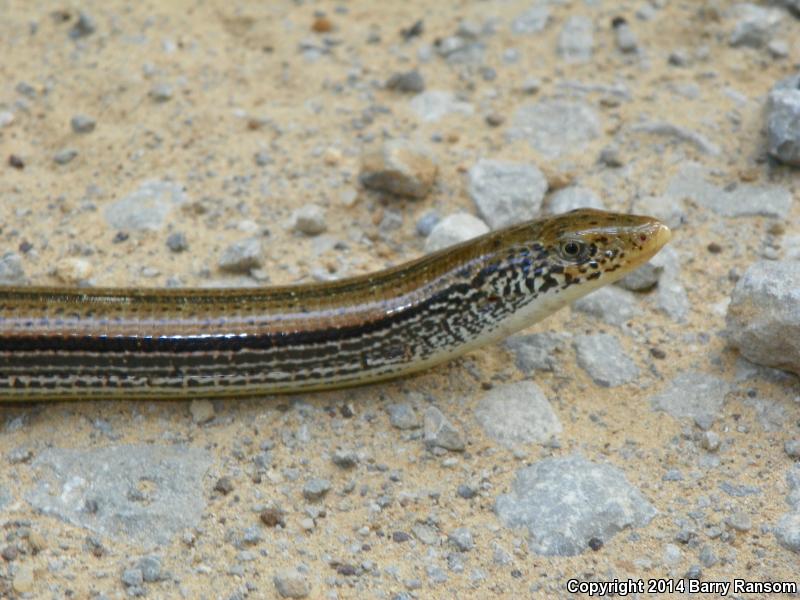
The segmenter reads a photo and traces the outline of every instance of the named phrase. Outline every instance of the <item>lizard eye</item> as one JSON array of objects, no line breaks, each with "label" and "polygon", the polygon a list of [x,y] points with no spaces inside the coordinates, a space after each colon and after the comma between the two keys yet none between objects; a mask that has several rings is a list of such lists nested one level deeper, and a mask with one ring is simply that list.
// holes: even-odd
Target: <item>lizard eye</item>
[{"label": "lizard eye", "polygon": [[565,260],[572,261],[578,260],[584,257],[587,247],[587,245],[581,242],[573,240],[568,240],[561,243],[559,250],[561,255]]}]

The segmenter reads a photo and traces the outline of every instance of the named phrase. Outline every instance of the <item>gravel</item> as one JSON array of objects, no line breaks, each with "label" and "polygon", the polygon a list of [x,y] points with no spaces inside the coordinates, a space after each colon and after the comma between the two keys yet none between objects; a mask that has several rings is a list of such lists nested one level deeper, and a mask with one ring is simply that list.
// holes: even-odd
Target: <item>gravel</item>
[{"label": "gravel", "polygon": [[[203,478],[211,463],[211,455],[205,450],[188,446],[120,445],[79,450],[64,448],[45,448],[29,466],[37,482],[24,496],[39,511],[101,535],[145,546],[168,543],[176,533],[198,524],[205,509],[204,495],[197,492],[203,487]],[[143,480],[151,483],[146,493],[131,494],[131,490],[138,490]]]},{"label": "gravel", "polygon": [[427,123],[437,122],[449,115],[456,115],[466,116],[474,114],[474,108],[470,103],[459,100],[453,92],[438,90],[429,90],[416,95],[410,102],[410,107],[420,120]]},{"label": "gravel", "polygon": [[295,210],[292,215],[292,227],[295,231],[312,236],[320,234],[327,230],[326,215],[324,210],[321,206],[314,204],[306,204]]},{"label": "gravel", "polygon": [[522,12],[512,20],[511,29],[514,34],[523,35],[538,33],[545,29],[550,19],[550,10],[548,6],[544,4],[537,4]]},{"label": "gravel", "polygon": [[512,142],[522,139],[527,140],[531,147],[539,152],[546,158],[555,158],[565,155],[574,155],[583,150],[587,143],[600,135],[600,121],[593,107],[588,104],[570,101],[543,100],[537,103],[524,105],[517,109],[506,132],[507,141]]},{"label": "gravel", "polygon": [[601,320],[609,325],[622,326],[640,313],[636,300],[632,293],[617,287],[612,286],[598,289],[591,294],[579,299],[572,304],[573,310],[586,313]]},{"label": "gravel", "polygon": [[786,370],[800,374],[800,263],[793,261],[760,261],[751,265],[737,283],[733,291],[726,318],[729,341],[747,359],[757,364]]},{"label": "gravel", "polygon": [[768,151],[776,159],[786,164],[796,167],[800,167],[800,74],[782,80],[774,86],[768,97],[766,115],[768,142]]},{"label": "gravel", "polygon": [[423,418],[423,428],[425,445],[429,448],[438,447],[453,451],[463,451],[465,448],[465,443],[460,432],[442,413],[438,408],[431,406],[426,409]]},{"label": "gravel", "polygon": [[85,134],[93,132],[96,127],[96,120],[92,117],[83,114],[79,114],[72,117],[70,121],[70,124],[73,131],[78,134]]},{"label": "gravel", "polygon": [[406,140],[397,139],[385,142],[378,150],[369,152],[363,156],[360,178],[362,184],[366,188],[412,198],[424,198],[432,188],[438,172],[438,168],[430,151],[425,147]]},{"label": "gravel", "polygon": [[302,492],[305,499],[311,501],[318,501],[325,497],[332,487],[329,480],[321,478],[312,478],[304,484]]},{"label": "gravel", "polygon": [[22,258],[17,254],[13,252],[5,252],[0,258],[0,284],[10,284],[23,283],[26,281],[26,277],[23,265]]},{"label": "gravel", "polygon": [[475,411],[475,417],[488,436],[506,446],[511,447],[517,444],[545,442],[561,433],[562,427],[548,400],[540,388],[534,382],[523,381],[495,386],[484,395]]},{"label": "gravel", "polygon": [[498,229],[522,221],[533,218],[539,214],[543,198],[548,186],[546,178],[535,165],[508,161],[483,159],[479,161],[468,171],[468,187],[469,193],[483,219],[487,222],[492,229]]},{"label": "gravel", "polygon": [[784,187],[770,184],[751,184],[741,183],[723,188],[709,182],[705,167],[695,163],[689,163],[683,167],[671,181],[665,194],[673,198],[681,199],[688,198],[722,216],[731,217],[761,216],[786,219],[792,203],[792,196],[790,191]]},{"label": "gravel", "polygon": [[76,149],[72,148],[65,148],[56,152],[53,156],[53,160],[56,164],[61,165],[65,165],[69,163],[77,157],[79,153]]},{"label": "gravel", "polygon": [[224,249],[218,262],[219,268],[224,271],[240,273],[248,273],[250,270],[261,266],[263,260],[261,240],[257,238],[249,238],[232,243]]},{"label": "gravel", "polygon": [[296,599],[306,598],[311,593],[311,587],[305,575],[293,569],[278,571],[273,578],[273,582],[280,597]]},{"label": "gravel", "polygon": [[557,46],[558,55],[569,63],[581,63],[589,61],[592,57],[594,42],[593,38],[594,28],[592,20],[588,17],[580,15],[573,15],[566,20],[558,37]]},{"label": "gravel", "polygon": [[719,414],[725,401],[725,397],[729,390],[728,384],[723,380],[711,375],[696,371],[686,371],[678,374],[660,394],[651,397],[650,401],[654,409],[664,411],[676,418],[692,417],[701,428],[708,429]]},{"label": "gravel", "polygon": [[386,409],[389,415],[390,424],[397,429],[406,430],[421,428],[421,423],[419,418],[411,405],[406,403],[395,403],[387,405]]},{"label": "gravel", "polygon": [[617,282],[619,286],[629,290],[641,292],[650,290],[657,285],[662,277],[670,278],[675,277],[679,269],[679,262],[677,254],[671,247],[667,246],[660,251],[648,262],[627,275]]},{"label": "gravel", "polygon": [[561,332],[548,332],[526,335],[516,335],[506,339],[506,345],[515,355],[515,361],[517,368],[527,375],[532,374],[534,370],[549,371],[555,371],[563,359],[563,350],[569,334]]},{"label": "gravel", "polygon": [[441,220],[434,226],[425,242],[425,252],[429,253],[473,238],[489,232],[489,227],[480,219],[467,213],[456,213],[447,216]]},{"label": "gravel", "polygon": [[576,336],[574,343],[578,365],[586,371],[595,383],[603,387],[616,387],[632,381],[639,376],[639,371],[636,365],[625,352],[618,340],[615,336],[604,333],[597,334]]},{"label": "gravel", "polygon": [[417,93],[425,91],[425,82],[423,77],[417,69],[405,72],[392,74],[386,82],[386,88],[396,91],[408,93]]},{"label": "gravel", "polygon": [[179,253],[187,250],[189,246],[186,236],[183,232],[174,232],[169,234],[166,240],[166,244],[169,250],[175,253]]},{"label": "gravel", "polygon": [[591,462],[580,455],[574,454],[570,456],[544,459],[517,471],[511,493],[497,497],[495,509],[501,521],[508,527],[526,526],[530,534],[529,548],[538,554],[553,556],[570,556],[580,554],[590,547],[590,541],[597,540],[606,544],[623,528],[644,526],[655,516],[656,510],[627,480],[623,471],[609,464]]},{"label": "gravel", "polygon": [[605,209],[604,203],[595,192],[587,188],[576,186],[571,186],[561,189],[553,193],[549,198],[547,202],[547,212],[551,214],[558,214],[567,212],[581,208],[589,208],[603,210]]},{"label": "gravel", "polygon": [[744,46],[755,48],[760,48],[769,42],[782,17],[780,11],[748,3],[739,3],[734,6],[732,11],[737,20],[730,35],[729,42],[733,47]]},{"label": "gravel", "polygon": [[114,229],[127,231],[142,230],[158,231],[162,227],[166,218],[173,209],[186,203],[188,199],[181,184],[174,182],[162,180],[149,180],[144,182],[133,192],[107,206],[104,212],[104,216],[108,224]]},{"label": "gravel", "polygon": [[463,552],[467,552],[473,549],[475,545],[471,531],[467,528],[463,527],[459,527],[451,532],[448,536],[448,541],[460,551]]}]

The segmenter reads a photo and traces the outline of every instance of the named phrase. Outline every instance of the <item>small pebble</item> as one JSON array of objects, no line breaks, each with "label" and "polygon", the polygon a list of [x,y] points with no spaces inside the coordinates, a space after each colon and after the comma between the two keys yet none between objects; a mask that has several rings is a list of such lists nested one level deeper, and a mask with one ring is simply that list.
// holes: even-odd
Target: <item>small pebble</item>
[{"label": "small pebble", "polygon": [[91,133],[96,128],[96,122],[94,118],[83,114],[79,114],[72,117],[70,122],[72,130],[76,133],[83,134]]},{"label": "small pebble", "polygon": [[78,151],[72,148],[66,148],[56,152],[53,156],[53,160],[56,164],[63,165],[67,164],[71,161],[78,156]]},{"label": "small pebble", "polygon": [[327,479],[319,478],[313,478],[308,480],[303,487],[302,493],[305,498],[310,501],[317,501],[322,499],[331,489],[331,483]]},{"label": "small pebble", "polygon": [[26,563],[24,563],[19,566],[14,575],[12,582],[12,587],[17,593],[24,594],[28,593],[32,591],[35,583],[35,578],[33,566]]},{"label": "small pebble", "polygon": [[215,411],[213,403],[211,401],[204,399],[200,399],[198,400],[192,400],[190,404],[189,409],[193,422],[198,425],[206,423],[212,420],[215,415]]},{"label": "small pebble", "polygon": [[217,481],[213,489],[225,495],[229,494],[234,488],[233,483],[229,477],[220,477]]},{"label": "small pebble", "polygon": [[306,598],[310,592],[310,586],[305,575],[293,569],[277,572],[272,579],[279,595],[283,598],[288,598],[297,599]]},{"label": "small pebble", "polygon": [[406,430],[419,428],[421,425],[419,418],[410,404],[404,403],[388,404],[386,408],[389,415],[390,424],[397,429]]},{"label": "small pebble", "polygon": [[91,275],[93,270],[92,265],[88,260],[77,257],[69,257],[59,260],[55,268],[55,273],[59,280],[68,284],[75,284],[87,280]]},{"label": "small pebble", "polygon": [[252,269],[258,267],[262,264],[262,249],[260,240],[256,238],[251,238],[235,242],[227,247],[223,252],[218,264],[220,269],[224,271],[235,272],[248,272]]},{"label": "small pebble", "polygon": [[794,440],[787,440],[784,445],[784,449],[787,455],[791,458],[796,459],[800,459],[800,439],[796,439]]},{"label": "small pebble", "polygon": [[159,83],[154,85],[153,85],[148,93],[149,96],[154,102],[161,103],[169,101],[173,96],[173,89],[171,85],[166,83]]},{"label": "small pebble", "polygon": [[424,440],[427,447],[431,448],[438,447],[453,451],[463,451],[465,448],[465,443],[461,434],[441,412],[438,408],[431,406],[426,409],[423,422],[424,432]]},{"label": "small pebble", "polygon": [[429,151],[420,145],[406,140],[396,139],[384,143],[380,149],[366,153],[363,158],[360,179],[361,183],[367,188],[413,198],[424,198],[432,188],[439,169]]},{"label": "small pebble", "polygon": [[166,240],[166,244],[170,251],[177,253],[183,252],[188,249],[188,242],[186,236],[183,232],[174,232],[169,234]]},{"label": "small pebble", "polygon": [[294,230],[304,234],[313,236],[324,232],[327,228],[325,211],[319,206],[315,204],[306,204],[293,212],[292,219],[292,226]]},{"label": "small pebble", "polygon": [[386,88],[401,92],[409,92],[418,93],[424,91],[425,87],[425,82],[423,77],[418,70],[413,70],[407,72],[399,73],[395,73],[386,81]]}]

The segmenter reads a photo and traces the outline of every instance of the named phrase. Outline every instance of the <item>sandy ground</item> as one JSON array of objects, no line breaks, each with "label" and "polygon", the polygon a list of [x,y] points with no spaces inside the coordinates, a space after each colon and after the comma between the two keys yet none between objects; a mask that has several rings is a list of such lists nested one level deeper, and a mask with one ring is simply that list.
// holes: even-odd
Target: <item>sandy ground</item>
[{"label": "sandy ground", "polygon": [[[56,3],[0,0],[0,109],[14,118],[0,128],[0,251],[19,254],[28,283],[61,285],[79,258],[80,278],[92,285],[256,285],[362,273],[420,255],[424,244],[414,225],[425,212],[477,211],[466,190],[466,172],[481,157],[533,162],[557,181],[574,181],[597,192],[609,209],[629,211],[638,198],[662,194],[677,171],[691,159],[710,169],[716,184],[773,183],[797,195],[795,174],[766,160],[762,105],[770,86],[797,69],[799,21],[783,10],[771,38],[789,42],[789,57],[775,57],[765,48],[731,47],[727,41],[736,22],[724,2],[657,2],[648,20],[636,16],[647,2],[553,2],[543,32],[515,35],[511,24],[529,2],[231,2],[209,1]],[[277,597],[274,573],[298,568],[312,598],[419,598],[566,596],[566,579],[681,578],[696,565],[705,580],[797,580],[799,556],[778,544],[770,529],[787,510],[785,476],[792,464],[783,442],[798,438],[798,381],[760,371],[745,381],[737,377],[737,357],[722,335],[732,269],[740,273],[759,258],[776,220],[761,216],[728,218],[690,202],[673,243],[691,310],[677,321],[659,311],[652,295],[641,295],[639,313],[620,328],[568,308],[527,332],[614,333],[641,375],[620,388],[601,388],[563,351],[557,372],[533,374],[564,426],[557,445],[522,444],[510,449],[488,438],[472,414],[487,386],[525,379],[505,345],[490,347],[416,378],[349,391],[214,403],[212,420],[199,424],[188,403],[98,402],[2,407],[0,436],[3,543],[0,594],[47,598],[120,598],[140,592],[154,598]],[[64,518],[37,510],[29,499],[42,480],[40,460],[67,448],[93,452],[119,445],[190,448],[202,453],[200,477],[188,495],[200,501],[197,522],[162,539],[132,536],[124,525],[93,525],[89,517]],[[494,514],[495,499],[510,489],[517,470],[544,457],[575,454],[617,466],[659,513],[647,526],[625,530],[578,556],[542,556],[528,548],[527,531],[506,529]],[[423,200],[405,200],[366,192],[357,181],[363,149],[388,137],[404,137],[431,145],[440,170],[434,190]],[[592,107],[600,119],[599,135],[580,148],[553,158],[505,135],[517,107],[544,98],[571,99]],[[653,411],[649,399],[687,368],[711,374],[732,386],[712,428],[723,442],[709,462],[694,422]],[[117,231],[106,220],[104,208],[153,179],[177,182],[187,195],[155,231]],[[406,402],[420,413],[434,403],[468,440],[465,453],[430,452],[419,432],[390,426],[386,405]],[[450,90],[473,109],[425,122],[411,109],[411,95],[383,88],[390,74],[414,68],[423,73],[427,90]],[[264,240],[264,262],[255,277],[226,275],[215,267],[228,244],[256,235]],[[555,50],[563,23],[574,14],[593,19],[593,56],[583,64],[566,61]],[[477,24],[483,55],[478,61],[452,64],[437,52],[434,41],[454,35],[462,19]],[[714,155],[673,137],[633,132],[629,125],[646,120],[670,123],[701,135],[720,150]],[[318,237],[296,233],[290,226],[291,211],[310,202],[325,207],[327,231]],[[143,556],[157,556],[163,570],[158,580],[130,586],[123,576]],[[639,41],[637,54],[617,50],[610,21],[624,15]],[[476,547],[455,557],[446,535],[458,526],[470,529]],[[308,502],[301,489],[312,476],[330,481],[332,490],[320,501]],[[440,538],[434,544],[394,539],[426,522]],[[258,514],[272,504],[285,510],[285,527],[266,527]],[[344,470],[330,460],[339,447],[356,452],[358,465]],[[76,133],[69,122],[75,115],[88,115],[97,123],[91,132]],[[189,251],[171,252],[165,241],[172,232],[185,233]],[[736,496],[720,491],[723,481],[758,488],[758,493]],[[617,148],[622,166],[612,168],[597,159],[608,145]],[[781,221],[786,235],[797,233],[797,203]],[[74,33],[79,9],[91,17],[91,33]],[[424,19],[422,34],[404,41],[400,31]],[[78,152],[66,165],[52,159],[67,148]],[[733,514],[750,518],[747,528],[728,525]],[[478,491],[470,500],[456,493],[461,484]],[[531,77],[540,79],[536,93],[521,91]],[[172,531],[175,514],[164,515],[164,527]],[[487,124],[486,115],[501,116],[501,126]],[[706,546],[717,560],[700,560]],[[438,584],[432,564],[448,579]],[[663,480],[672,469],[683,478]]]}]

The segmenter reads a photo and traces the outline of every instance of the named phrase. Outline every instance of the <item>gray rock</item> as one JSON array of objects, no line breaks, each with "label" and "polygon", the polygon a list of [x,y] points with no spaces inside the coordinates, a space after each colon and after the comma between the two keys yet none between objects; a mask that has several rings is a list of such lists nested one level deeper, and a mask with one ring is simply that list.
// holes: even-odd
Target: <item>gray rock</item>
[{"label": "gray rock", "polygon": [[596,384],[605,387],[615,387],[628,383],[636,378],[639,373],[638,367],[627,355],[616,337],[609,334],[597,334],[576,336],[574,343],[578,365],[585,370]]},{"label": "gray rock", "polygon": [[689,313],[690,305],[687,293],[683,285],[676,274],[665,271],[659,282],[656,300],[657,307],[674,321],[678,322],[682,322]]},{"label": "gray rock", "polygon": [[96,120],[88,115],[79,114],[72,117],[70,122],[73,132],[80,134],[85,134],[94,131],[96,124]]},{"label": "gray rock", "polygon": [[631,27],[626,22],[622,22],[615,25],[614,28],[615,40],[617,48],[624,53],[634,53],[638,51],[638,41]]},{"label": "gray rock", "polygon": [[140,559],[137,564],[137,570],[141,571],[144,582],[150,583],[160,581],[163,577],[160,558],[156,556],[147,556]]},{"label": "gray rock", "polygon": [[294,230],[307,235],[317,235],[324,232],[327,228],[326,217],[324,209],[316,204],[306,204],[295,210],[292,215],[292,226]]},{"label": "gray rock", "polygon": [[679,269],[679,262],[677,254],[671,247],[664,248],[649,261],[645,264],[630,273],[617,282],[617,285],[631,291],[646,291],[658,284],[660,279],[666,274],[667,277],[675,277]]},{"label": "gray rock", "polygon": [[682,226],[688,220],[685,203],[682,198],[678,198],[664,195],[665,196],[648,196],[637,199],[634,203],[633,209],[635,213],[654,217],[667,225],[670,229],[674,230]]},{"label": "gray rock", "polygon": [[495,509],[501,521],[508,527],[526,526],[530,534],[529,546],[534,552],[545,555],[570,556],[580,554],[588,548],[591,539],[607,542],[618,532],[627,527],[640,527],[645,525],[655,516],[656,511],[637,489],[630,485],[622,471],[612,465],[593,463],[578,454],[562,457],[545,459],[517,471],[511,494],[498,496]]},{"label": "gray rock", "polygon": [[800,17],[800,0],[773,0],[773,3],[784,7],[791,12],[797,17]]},{"label": "gray rock", "polygon": [[127,587],[137,587],[142,585],[144,581],[143,574],[141,570],[137,568],[131,568],[123,571],[121,578],[122,583]]},{"label": "gray rock", "polygon": [[543,198],[548,186],[546,178],[535,165],[515,162],[483,159],[479,161],[469,170],[468,181],[468,188],[470,195],[482,217],[493,230],[535,217],[539,214]]},{"label": "gray rock", "polygon": [[800,553],[800,509],[792,512],[786,513],[781,517],[774,529],[774,534],[779,544],[789,550]]},{"label": "gray rock", "polygon": [[427,545],[433,545],[439,543],[439,535],[435,528],[421,523],[416,523],[410,528],[415,537],[423,543]]},{"label": "gray rock", "polygon": [[766,8],[749,3],[741,3],[734,6],[733,12],[737,20],[729,39],[730,46],[744,46],[759,48],[765,45],[771,38],[781,19],[781,13],[773,9]]},{"label": "gray rock", "polygon": [[386,88],[401,92],[409,92],[418,93],[424,91],[425,87],[425,82],[423,77],[418,70],[415,69],[407,72],[395,73],[386,81]]},{"label": "gray rock", "polygon": [[311,591],[311,587],[307,580],[306,576],[293,569],[288,570],[283,570],[276,573],[273,578],[273,582],[279,595],[283,598],[301,599],[307,597]]},{"label": "gray rock", "polygon": [[545,395],[535,383],[528,381],[517,382],[498,385],[487,392],[479,403],[475,411],[476,420],[491,438],[509,447],[522,443],[539,443],[547,441],[562,431],[562,426]]},{"label": "gray rock", "polygon": [[612,325],[621,326],[640,313],[635,299],[632,293],[614,286],[599,289],[591,294],[575,301],[572,305],[573,309],[590,315]]},{"label": "gray rock", "polygon": [[170,251],[177,253],[182,252],[188,249],[188,242],[186,236],[183,232],[174,232],[169,234],[166,240],[166,244]]},{"label": "gray rock", "polygon": [[562,155],[571,155],[580,152],[589,141],[594,139],[600,134],[600,122],[594,109],[587,104],[569,101],[544,100],[537,103],[524,105],[518,108],[506,133],[507,141],[512,142],[521,139],[527,140],[531,147],[538,151],[546,158],[556,158]]},{"label": "gray rock", "polygon": [[454,545],[459,551],[464,552],[472,550],[475,545],[471,531],[465,527],[459,527],[452,531],[448,536],[448,541]]},{"label": "gray rock", "polygon": [[568,18],[564,24],[558,38],[557,47],[558,54],[569,63],[580,63],[589,61],[592,56],[594,43],[593,38],[594,27],[592,19],[588,17],[580,15],[573,15]]},{"label": "gray rock", "polygon": [[360,178],[362,184],[367,188],[413,198],[424,198],[433,186],[438,170],[432,154],[426,147],[400,139],[384,142],[379,149],[368,152],[363,157]]},{"label": "gray rock", "polygon": [[536,334],[512,336],[506,340],[506,345],[515,355],[517,367],[528,376],[535,370],[548,371],[554,371],[563,359],[562,354],[564,345],[568,337],[566,333],[554,332],[546,332]]},{"label": "gray rock", "polygon": [[740,511],[737,511],[730,515],[726,522],[732,528],[737,531],[744,532],[749,531],[752,527],[752,519],[748,514]]},{"label": "gray rock", "polygon": [[710,423],[716,418],[725,401],[725,397],[729,390],[728,385],[725,381],[711,375],[696,371],[680,372],[668,385],[666,389],[659,394],[651,398],[652,407],[656,410],[664,411],[676,418],[690,417],[701,423]]},{"label": "gray rock", "polygon": [[578,186],[571,186],[559,190],[553,193],[549,198],[547,205],[547,212],[551,214],[559,214],[581,208],[590,208],[604,210],[605,206],[601,199],[590,189]]},{"label": "gray rock", "polygon": [[800,439],[793,440],[787,440],[784,444],[784,450],[789,457],[795,459],[800,459]]},{"label": "gray rock", "polygon": [[341,468],[346,469],[351,469],[358,465],[359,459],[358,454],[354,451],[349,450],[337,449],[331,455],[332,462]]},{"label": "gray rock", "polygon": [[748,184],[739,183],[733,187],[722,188],[707,181],[705,168],[695,163],[689,163],[683,167],[671,181],[665,194],[671,197],[681,199],[688,198],[700,205],[710,209],[718,214],[728,217],[753,216],[763,216],[785,219],[792,204],[792,196],[789,190],[776,185]]},{"label": "gray rock", "polygon": [[434,228],[441,220],[441,216],[434,210],[429,210],[419,217],[416,223],[416,230],[419,235],[426,238],[430,235]]},{"label": "gray rock", "polygon": [[431,406],[426,409],[423,418],[424,440],[426,447],[438,447],[453,451],[462,451],[466,448],[462,435],[442,413],[438,408]]},{"label": "gray rock", "polygon": [[467,213],[456,213],[447,216],[435,225],[425,242],[425,252],[430,253],[467,240],[489,232],[489,227],[481,220]]},{"label": "gray rock", "polygon": [[153,84],[148,93],[149,97],[156,103],[163,103],[171,100],[174,94],[173,86],[171,84],[164,82]]},{"label": "gray rock", "polygon": [[800,263],[792,261],[760,261],[751,265],[737,283],[733,291],[726,318],[729,341],[748,360],[757,364],[787,370],[800,375]]},{"label": "gray rock", "polygon": [[88,14],[82,11],[79,11],[78,18],[73,27],[69,30],[68,34],[71,39],[76,40],[90,35],[96,31],[96,24],[94,19]]},{"label": "gray rock", "polygon": [[7,252],[0,257],[0,284],[13,284],[26,282],[26,278],[21,257],[17,254],[13,252]]},{"label": "gray rock", "polygon": [[249,238],[232,243],[224,249],[218,263],[219,268],[224,271],[235,272],[242,272],[247,273],[252,269],[260,266],[263,262],[261,241],[257,238]]},{"label": "gray rock", "polygon": [[778,160],[791,166],[800,167],[800,75],[795,75],[781,81],[774,86],[768,97],[766,115],[769,153]]},{"label": "gray rock", "polygon": [[713,156],[717,156],[720,152],[719,148],[698,132],[666,122],[656,121],[650,122],[637,123],[631,126],[631,131],[674,138],[679,141],[690,143],[703,153]]},{"label": "gray rock", "polygon": [[[198,524],[206,505],[202,479],[211,464],[211,456],[206,450],[182,446],[122,445],[80,450],[64,448],[47,448],[30,464],[35,484],[25,497],[32,506],[46,515],[54,515],[69,523],[109,537],[144,546],[167,544],[176,533]],[[146,493],[138,491],[142,481],[150,482]]]},{"label": "gray rock", "polygon": [[56,164],[63,165],[67,164],[73,160],[78,156],[78,151],[73,148],[65,148],[56,152],[53,156],[53,160]]},{"label": "gray rock", "polygon": [[773,39],[767,44],[767,48],[771,56],[775,58],[785,58],[789,55],[790,49],[788,44],[785,40]]},{"label": "gray rock", "polygon": [[7,505],[11,498],[10,497],[6,489],[2,487],[0,487],[0,509],[1,509],[6,505]]},{"label": "gray rock", "polygon": [[407,403],[388,404],[386,409],[389,414],[390,424],[398,429],[405,430],[416,429],[421,427],[420,420],[411,405]]},{"label": "gray rock", "polygon": [[466,29],[459,27],[459,32],[455,35],[446,37],[437,42],[436,47],[438,54],[444,58],[449,64],[480,64],[484,62],[485,48],[485,44],[478,39],[479,31],[474,31],[472,27],[468,25]]},{"label": "gray rock", "polygon": [[169,213],[175,208],[185,203],[188,199],[181,184],[175,182],[160,180],[149,180],[142,183],[137,190],[107,206],[104,212],[105,220],[115,229],[128,231],[135,230],[159,230]]},{"label": "gray rock", "polygon": [[537,4],[515,17],[511,25],[511,29],[514,34],[529,34],[541,32],[547,26],[550,16],[550,8],[545,4]]},{"label": "gray rock", "polygon": [[436,122],[451,114],[470,115],[474,114],[474,108],[470,103],[458,100],[453,92],[438,90],[428,90],[417,95],[410,101],[410,106],[413,112],[417,115],[419,119],[425,122]]},{"label": "gray rock", "polygon": [[305,483],[302,491],[304,498],[310,501],[319,501],[331,490],[331,482],[326,479],[320,478],[312,478]]}]

